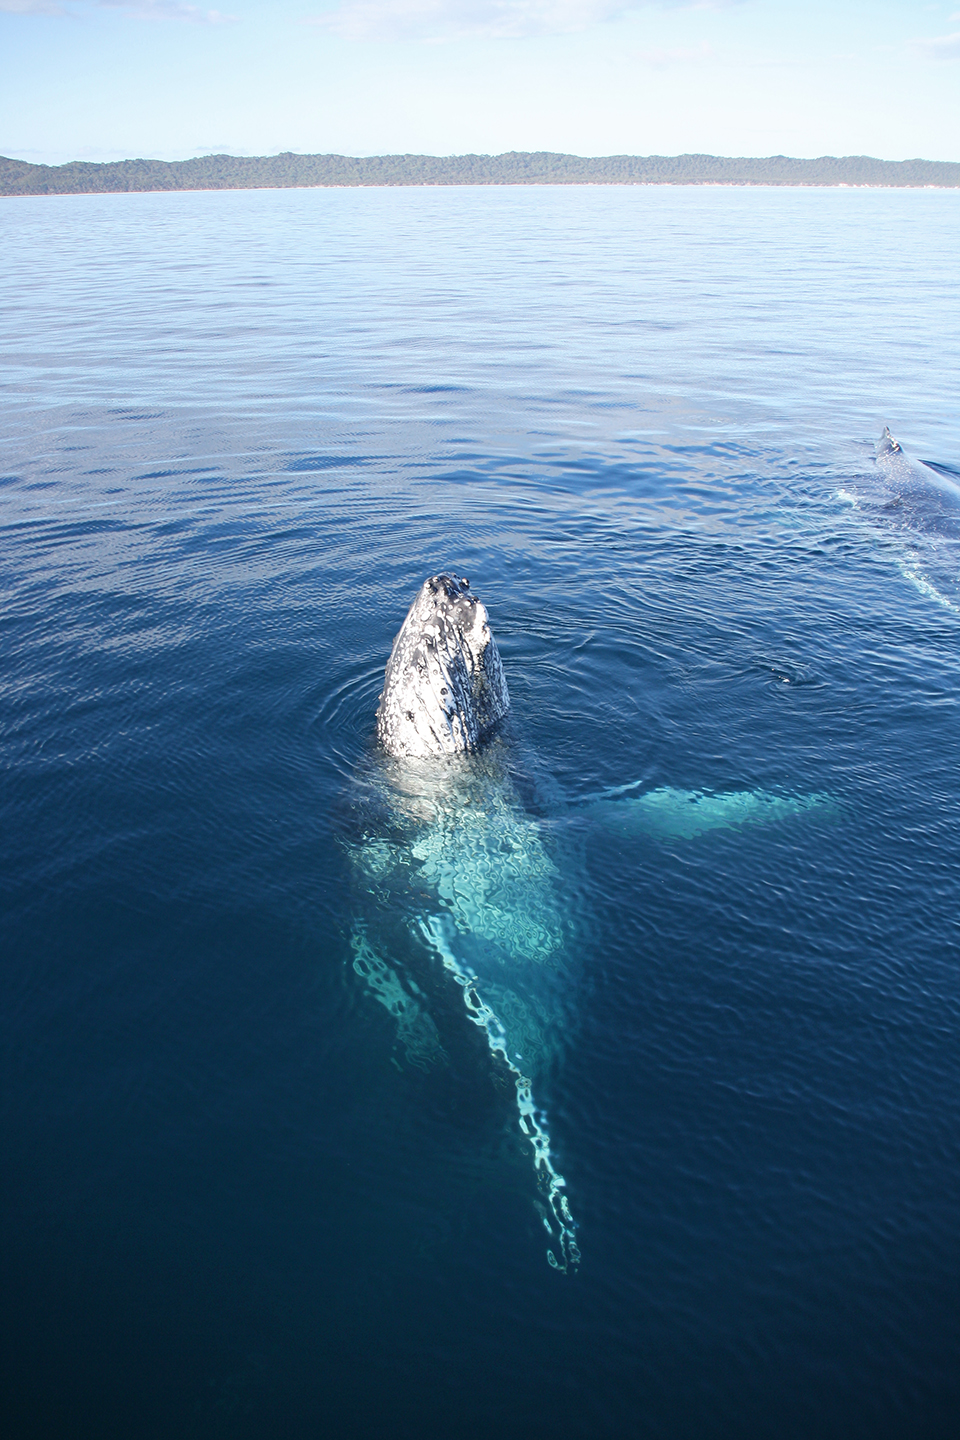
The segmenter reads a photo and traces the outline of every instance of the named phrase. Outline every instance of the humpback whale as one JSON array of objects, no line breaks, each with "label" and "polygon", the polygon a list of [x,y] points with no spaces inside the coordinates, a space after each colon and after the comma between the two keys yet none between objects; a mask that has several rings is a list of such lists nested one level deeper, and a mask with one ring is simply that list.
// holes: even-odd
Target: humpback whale
[{"label": "humpback whale", "polygon": [[960,567],[960,474],[946,466],[916,460],[908,454],[886,426],[874,448],[875,463],[863,486],[852,492],[841,488],[837,497],[851,506],[858,519],[866,522],[888,542],[885,547],[904,578],[923,595],[954,614],[960,614],[960,589],[957,578]]},{"label": "humpback whale", "polygon": [[908,503],[911,499],[928,500],[935,496],[946,502],[952,508],[960,503],[960,477],[951,478],[947,472],[931,465],[915,460],[905,453],[886,425],[876,445],[875,457],[877,466],[893,499]]},{"label": "humpback whale", "polygon": [[475,1031],[500,1088],[510,1095],[522,1140],[533,1161],[541,1220],[551,1238],[546,1258],[557,1271],[574,1272],[581,1261],[574,1220],[551,1138],[540,1089],[560,1057],[573,1020],[581,888],[571,872],[585,829],[598,824],[622,834],[687,839],[721,828],[780,821],[826,803],[826,796],[792,798],[742,790],[722,795],[628,784],[567,806],[557,805],[517,759],[506,679],[486,609],[463,576],[447,571],[424,581],[393,644],[376,715],[377,747],[357,776],[354,835],[348,846],[360,901],[351,938],[353,967],[369,994],[392,1014],[408,1062],[425,1067],[443,1061],[447,1048]]}]

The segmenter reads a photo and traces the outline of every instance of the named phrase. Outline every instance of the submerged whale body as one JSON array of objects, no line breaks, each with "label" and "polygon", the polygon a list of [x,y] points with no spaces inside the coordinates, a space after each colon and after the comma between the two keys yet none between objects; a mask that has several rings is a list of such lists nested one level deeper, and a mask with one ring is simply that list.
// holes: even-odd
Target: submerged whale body
[{"label": "submerged whale body", "polygon": [[464,579],[445,572],[425,580],[394,642],[377,711],[377,735],[382,763],[368,782],[386,822],[352,851],[365,890],[378,903],[366,906],[353,933],[354,967],[371,994],[393,1014],[408,1060],[425,1066],[442,1058],[450,1030],[450,990],[459,996],[459,1014],[479,1030],[492,1065],[514,1094],[520,1131],[531,1151],[541,1199],[540,1216],[554,1243],[547,1253],[551,1266],[564,1271],[576,1269],[580,1257],[563,1178],[554,1164],[545,1114],[534,1101],[533,1084],[546,1073],[559,1052],[569,986],[568,939],[571,918],[560,902],[562,878],[538,824],[520,803],[505,746],[495,734],[511,708],[506,679],[485,608]]},{"label": "submerged whale body", "polygon": [[445,572],[425,580],[392,646],[377,713],[378,748],[356,785],[360,832],[349,849],[361,902],[352,934],[353,967],[370,995],[391,1012],[408,1062],[426,1067],[442,1061],[467,1022],[478,1030],[488,1063],[515,1099],[518,1126],[534,1163],[542,1222],[551,1237],[547,1258],[556,1270],[575,1271],[580,1260],[576,1228],[551,1144],[547,1115],[533,1097],[562,1054],[573,1028],[580,913],[578,874],[585,828],[600,826],[626,838],[693,839],[709,831],[780,822],[825,804],[826,796],[794,798],[742,791],[719,795],[664,787],[643,793],[632,783],[561,809],[541,795],[532,813],[517,778],[516,758],[503,727],[510,707],[506,681],[486,610],[464,579]]}]

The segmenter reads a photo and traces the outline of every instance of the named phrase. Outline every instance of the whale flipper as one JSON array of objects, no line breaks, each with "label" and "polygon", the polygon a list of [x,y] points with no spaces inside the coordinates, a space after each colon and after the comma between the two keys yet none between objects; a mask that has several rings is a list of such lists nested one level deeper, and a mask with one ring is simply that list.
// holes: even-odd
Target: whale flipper
[{"label": "whale flipper", "polygon": [[640,794],[630,794],[637,786],[620,787],[584,804],[581,812],[590,820],[622,833],[647,835],[664,839],[690,839],[713,830],[739,829],[745,826],[776,824],[815,811],[825,814],[837,809],[829,796],[815,794],[797,797],[783,796],[761,791],[707,792],[663,787]]},{"label": "whale flipper", "polygon": [[[509,1086],[515,1100],[517,1123],[533,1163],[543,1224],[552,1238],[547,1260],[560,1271],[575,1270],[580,1258],[564,1180],[555,1162],[546,1115],[533,1096],[561,1051],[571,987],[569,970],[570,896],[562,898],[563,878],[546,845],[541,826],[523,811],[496,746],[479,756],[452,756],[384,763],[383,783],[390,786],[396,838],[368,835],[349,849],[360,892],[375,900],[353,929],[353,967],[367,990],[396,1020],[399,1042],[411,1063],[425,1068],[443,1057],[443,1045],[455,1022],[448,992],[460,996],[459,1015],[480,1030],[494,1069]],[[446,1017],[439,1033],[429,1013],[431,1005]]]},{"label": "whale flipper", "polygon": [[409,1063],[417,1068],[427,1070],[446,1059],[435,1022],[426,1006],[425,999],[408,976],[404,982],[395,968],[386,962],[371,943],[362,926],[357,926],[350,939],[354,954],[352,968],[361,979],[368,994],[387,1010],[396,1023],[398,1039]]},{"label": "whale flipper", "polygon": [[516,1050],[517,1034],[504,1023],[502,1004],[495,1010],[483,996],[493,987],[484,987],[476,974],[457,959],[448,928],[437,916],[422,925],[423,936],[435,950],[447,971],[462,990],[467,1016],[484,1034],[491,1056],[505,1066],[512,1078],[516,1096],[519,1127],[532,1148],[535,1176],[545,1203],[541,1216],[548,1233],[556,1239],[559,1256],[549,1247],[546,1254],[552,1268],[568,1273],[578,1268],[581,1256],[575,1237],[576,1225],[565,1193],[566,1181],[554,1165],[546,1116],[534,1101],[532,1081],[525,1072],[528,1067],[522,1053]]}]

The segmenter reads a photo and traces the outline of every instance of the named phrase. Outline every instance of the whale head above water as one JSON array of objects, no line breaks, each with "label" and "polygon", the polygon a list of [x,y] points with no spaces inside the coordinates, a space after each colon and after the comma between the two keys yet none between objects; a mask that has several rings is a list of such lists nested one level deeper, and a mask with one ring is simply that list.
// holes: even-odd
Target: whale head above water
[{"label": "whale head above water", "polygon": [[509,695],[498,650],[491,631],[485,606],[469,590],[469,581],[444,572],[425,580],[395,640],[387,666],[377,714],[377,737],[384,751],[396,757],[422,758],[475,752],[509,711]]}]

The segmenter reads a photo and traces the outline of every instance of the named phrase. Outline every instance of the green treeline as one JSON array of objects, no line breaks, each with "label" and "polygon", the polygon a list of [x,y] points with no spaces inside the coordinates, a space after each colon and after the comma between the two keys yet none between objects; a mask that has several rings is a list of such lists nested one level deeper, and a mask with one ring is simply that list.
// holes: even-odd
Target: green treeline
[{"label": "green treeline", "polygon": [[511,152],[496,156],[472,155],[459,156],[397,155],[362,158],[287,153],[269,157],[208,156],[176,162],[137,159],[104,163],[72,162],[58,166],[37,165],[0,157],[0,195],[73,194],[78,193],[337,186],[523,184],[682,184],[801,185],[960,186],[960,163],[917,160],[893,162],[863,156],[798,159],[782,156],[763,158],[730,158],[700,155],[638,157],[626,155],[590,158],[549,152]]}]

